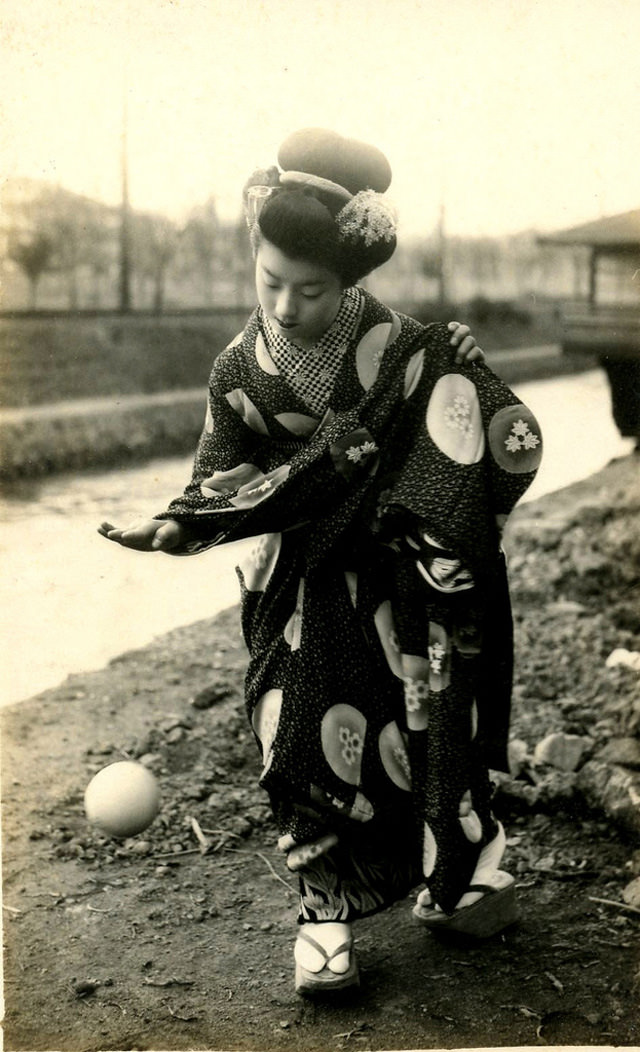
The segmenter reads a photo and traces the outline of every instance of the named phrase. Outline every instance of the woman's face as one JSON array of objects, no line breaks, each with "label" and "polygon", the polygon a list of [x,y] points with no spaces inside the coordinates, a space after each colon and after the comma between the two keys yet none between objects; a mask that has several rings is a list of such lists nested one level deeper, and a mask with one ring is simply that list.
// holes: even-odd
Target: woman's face
[{"label": "woman's face", "polygon": [[269,241],[262,239],[256,257],[256,285],[259,303],[275,330],[293,343],[304,349],[312,347],[332,324],[339,310],[343,289],[338,275],[315,263],[290,258]]}]

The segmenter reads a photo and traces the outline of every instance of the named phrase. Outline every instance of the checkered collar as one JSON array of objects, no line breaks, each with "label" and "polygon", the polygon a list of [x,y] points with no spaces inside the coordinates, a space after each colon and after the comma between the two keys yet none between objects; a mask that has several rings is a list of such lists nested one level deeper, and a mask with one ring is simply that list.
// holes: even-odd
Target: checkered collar
[{"label": "checkered collar", "polygon": [[[359,288],[354,286],[344,290],[339,310],[333,322],[320,339],[310,350],[317,357],[329,352],[334,353],[352,337],[359,318],[362,294]],[[298,357],[309,352],[302,349],[274,330],[263,310],[259,307],[259,315],[270,352],[277,357],[294,355]]]}]

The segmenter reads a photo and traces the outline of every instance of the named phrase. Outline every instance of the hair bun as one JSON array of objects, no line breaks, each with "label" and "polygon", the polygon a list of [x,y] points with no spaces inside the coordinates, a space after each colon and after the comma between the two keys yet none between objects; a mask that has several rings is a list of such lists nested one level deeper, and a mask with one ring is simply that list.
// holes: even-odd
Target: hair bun
[{"label": "hair bun", "polygon": [[295,171],[313,175],[340,185],[354,195],[360,191],[370,189],[382,194],[390,186],[392,174],[388,160],[377,147],[350,138],[346,138],[333,131],[319,128],[307,128],[292,133],[282,144],[278,153],[278,162],[283,171]]}]

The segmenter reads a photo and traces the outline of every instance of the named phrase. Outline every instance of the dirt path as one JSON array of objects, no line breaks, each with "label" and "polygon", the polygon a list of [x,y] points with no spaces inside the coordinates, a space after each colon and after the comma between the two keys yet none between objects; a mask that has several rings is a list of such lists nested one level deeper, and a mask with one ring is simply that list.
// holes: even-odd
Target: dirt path
[{"label": "dirt path", "polygon": [[[622,900],[621,891],[640,870],[639,846],[573,793],[531,802],[503,787],[495,802],[510,834],[507,866],[517,875],[522,920],[514,929],[480,946],[440,943],[414,925],[407,902],[355,927],[363,974],[362,992],[330,1006],[300,1001],[293,992],[291,952],[296,889],[275,848],[276,832],[256,782],[258,758],[243,717],[241,687],[245,656],[235,607],[213,620],[177,630],[139,651],[127,653],[99,672],[70,677],[63,686],[3,712],[5,1047],[12,1050],[238,1049],[249,1050],[413,1049],[543,1045],[640,1045],[638,917]],[[562,573],[566,551],[585,550],[577,519],[591,506],[588,546],[623,544],[636,560],[626,532],[638,522],[637,459],[624,464],[516,515],[513,577],[520,657],[514,730],[531,745],[564,718],[567,730],[595,735],[598,721],[628,721],[611,732],[628,731],[638,678],[627,670],[606,671],[604,658],[613,641],[640,650],[638,628],[624,628],[619,584],[601,569],[597,589],[593,572]],[[163,796],[161,815],[146,833],[121,844],[102,838],[86,825],[81,798],[90,775],[110,761],[126,757],[140,758],[158,774]],[[205,688],[214,688],[217,700],[205,709],[191,703]],[[637,588],[624,594],[626,617],[637,613]],[[190,819],[195,818],[211,844],[203,855]],[[549,608],[565,602],[562,634]],[[573,684],[573,706],[559,706],[568,682]],[[550,534],[559,521],[565,523],[554,542]],[[573,603],[573,622],[567,626],[567,603]],[[575,644],[563,650],[565,632]]]}]

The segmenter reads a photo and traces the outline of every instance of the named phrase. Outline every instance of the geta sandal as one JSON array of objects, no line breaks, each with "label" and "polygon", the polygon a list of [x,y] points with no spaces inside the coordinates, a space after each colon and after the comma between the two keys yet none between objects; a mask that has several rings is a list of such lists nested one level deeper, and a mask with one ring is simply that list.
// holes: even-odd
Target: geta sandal
[{"label": "geta sandal", "polygon": [[[354,941],[351,935],[330,953],[314,938],[301,928],[298,934],[298,939],[306,942],[322,956],[325,965],[316,973],[305,967],[296,960],[295,981],[296,993],[307,995],[344,990],[350,987],[359,985],[359,973],[353,945]],[[349,954],[349,965],[345,972],[337,972],[331,969],[331,962],[344,953]]]},{"label": "geta sandal", "polygon": [[431,905],[416,904],[413,909],[413,915],[422,925],[434,932],[450,933],[477,938],[488,938],[515,923],[517,919],[517,911],[515,891],[515,882],[513,878],[505,887],[497,888],[487,884],[472,884],[467,891],[482,893],[482,897],[470,905],[455,910],[453,914],[447,914]]}]

